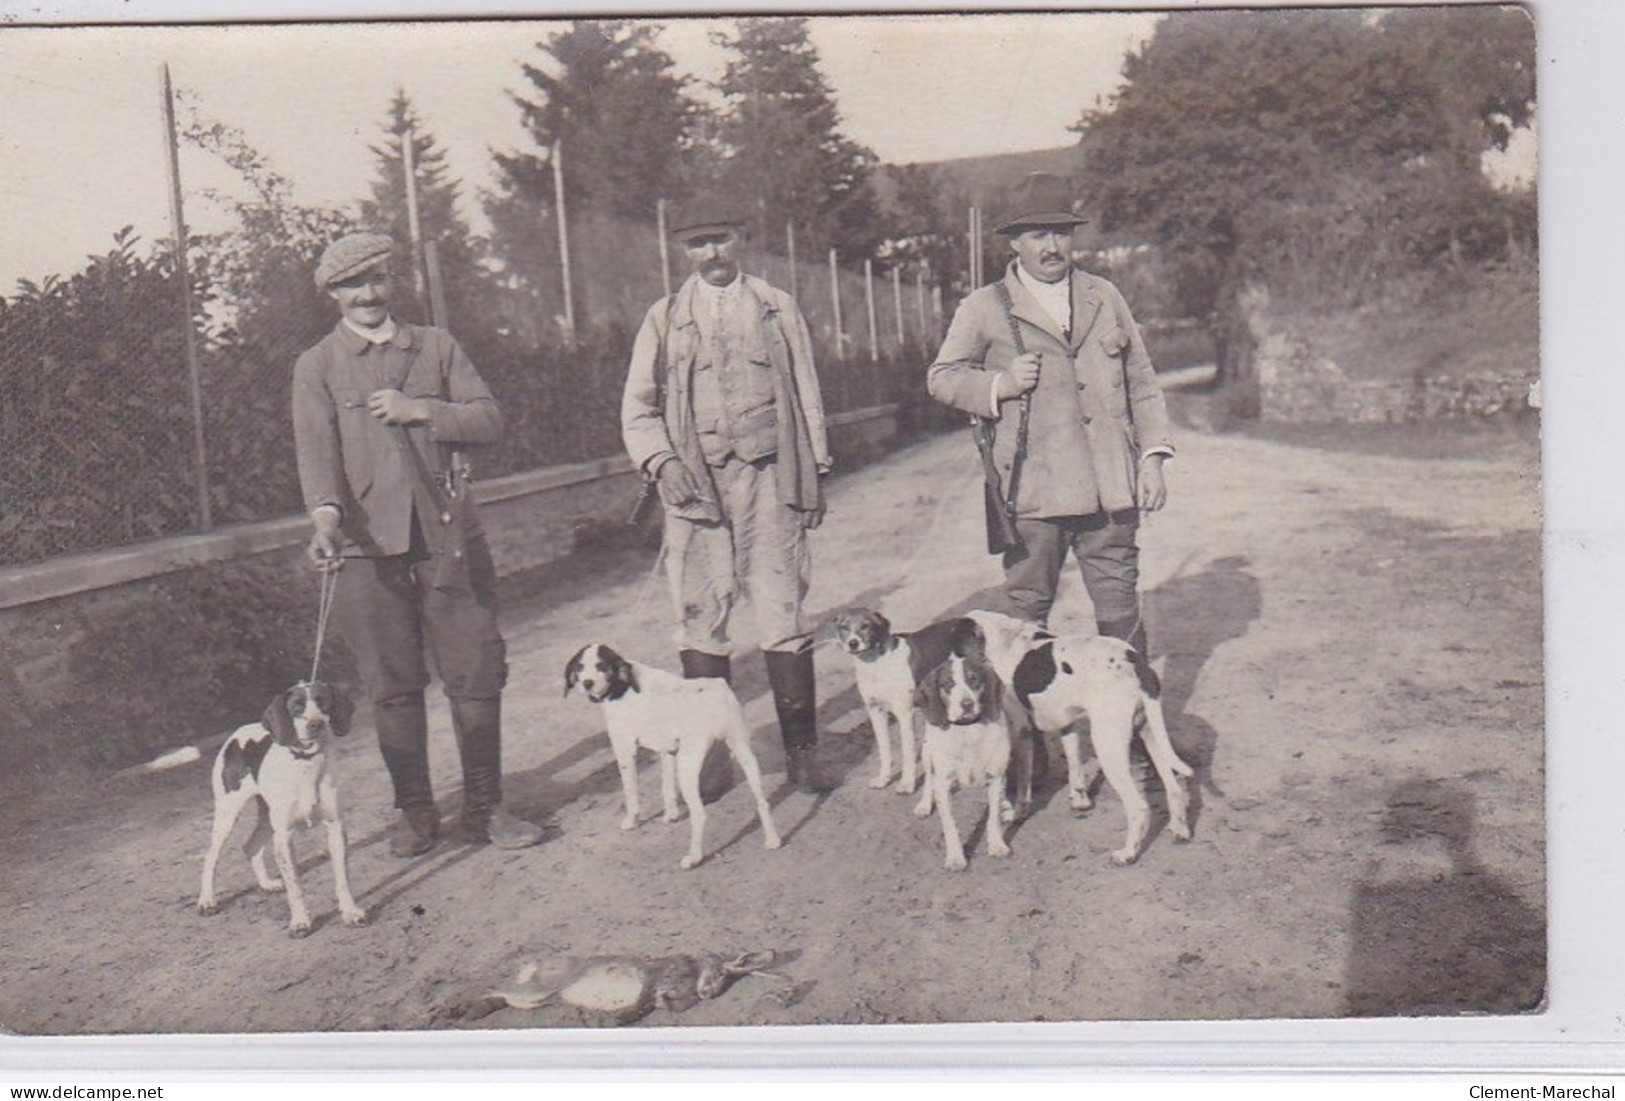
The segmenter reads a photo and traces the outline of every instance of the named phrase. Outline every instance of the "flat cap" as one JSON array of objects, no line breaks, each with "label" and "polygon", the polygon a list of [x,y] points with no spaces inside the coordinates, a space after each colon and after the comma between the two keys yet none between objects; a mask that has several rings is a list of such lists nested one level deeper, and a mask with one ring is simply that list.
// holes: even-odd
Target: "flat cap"
[{"label": "flat cap", "polygon": [[315,269],[314,280],[318,287],[324,289],[388,260],[394,248],[394,240],[386,234],[365,232],[346,235],[331,243],[324,251]]},{"label": "flat cap", "polygon": [[1033,227],[1065,226],[1069,227],[1084,224],[1088,221],[1075,213],[1070,186],[1062,177],[1049,173],[1033,172],[1008,189],[1001,205],[1003,212],[994,232],[1005,235],[1014,235]]},{"label": "flat cap", "polygon": [[728,231],[743,232],[745,223],[732,206],[708,200],[700,200],[679,210],[670,221],[670,235],[682,243],[697,237]]}]

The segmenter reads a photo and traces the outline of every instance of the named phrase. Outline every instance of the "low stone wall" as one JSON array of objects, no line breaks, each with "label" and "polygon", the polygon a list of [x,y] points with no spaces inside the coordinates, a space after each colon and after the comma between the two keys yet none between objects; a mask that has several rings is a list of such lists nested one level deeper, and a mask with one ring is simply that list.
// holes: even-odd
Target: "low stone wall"
[{"label": "low stone wall", "polygon": [[[121,684],[81,683],[85,674],[68,660],[76,643],[116,632],[121,624],[140,622],[149,627],[173,605],[172,591],[188,572],[218,563],[247,563],[271,576],[302,577],[303,548],[309,531],[305,517],[295,517],[0,570],[0,768],[15,761],[17,750],[67,704],[125,689]],[[480,483],[481,517],[500,572],[507,577],[543,568],[587,543],[594,529],[623,526],[637,493],[638,475],[624,456],[511,475]],[[831,417],[831,447],[842,469],[853,469],[895,447],[899,434],[899,408],[887,405]],[[131,679],[162,680],[164,669],[127,670]],[[174,625],[174,646],[187,646],[184,613]]]}]

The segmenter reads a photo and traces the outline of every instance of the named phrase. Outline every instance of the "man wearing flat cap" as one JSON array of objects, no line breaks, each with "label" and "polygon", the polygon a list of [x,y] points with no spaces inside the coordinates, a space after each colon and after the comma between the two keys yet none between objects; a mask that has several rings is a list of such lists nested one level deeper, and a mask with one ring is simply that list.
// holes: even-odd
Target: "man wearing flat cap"
[{"label": "man wearing flat cap", "polygon": [[[993,454],[1007,492],[1019,464],[1014,524],[1024,546],[1003,556],[1007,612],[1046,625],[1068,551],[1076,558],[1102,634],[1129,641],[1144,655],[1147,641],[1138,598],[1138,526],[1140,513],[1161,509],[1167,497],[1162,464],[1173,453],[1164,398],[1140,332],[1120,291],[1105,279],[1072,268],[1071,241],[1074,228],[1086,220],[1076,215],[1069,187],[1059,176],[1034,172],[1009,189],[997,231],[1008,239],[1015,255],[1001,279],[972,292],[959,306],[926,381],[933,399],[997,423]],[[1025,404],[1028,426],[1027,452],[1017,460],[1020,413]]]},{"label": "man wearing flat cap", "polygon": [[811,573],[807,532],[820,524],[825,510],[820,476],[830,469],[822,400],[806,323],[792,296],[740,270],[741,220],[726,207],[701,205],[684,211],[672,224],[672,236],[680,243],[693,270],[679,289],[649,308],[634,344],[622,405],[623,440],[632,460],[657,487],[664,511],[668,579],[677,614],[681,666],[686,677],[730,677],[734,610],[742,599],[751,604],[778,717],[790,783],[806,791],[826,791],[834,784],[816,765],[816,692],[811,629],[803,608]]},{"label": "man wearing flat cap", "polygon": [[355,656],[373,708],[379,746],[401,814],[389,838],[392,854],[410,858],[431,850],[440,836],[440,820],[430,779],[424,694],[433,664],[448,698],[464,778],[460,833],[465,841],[518,849],[540,840],[540,829],[506,812],[501,805],[501,694],[506,678],[505,644],[497,628],[494,568],[458,455],[467,448],[495,443],[504,428],[503,414],[472,363],[448,331],[397,321],[390,312],[392,238],[383,234],[357,233],[335,240],[320,257],[314,281],[336,301],[341,317],[335,328],[297,360],[293,375],[293,421],[302,492],[315,530],[307,551],[320,571],[339,570],[332,603],[335,627]]}]

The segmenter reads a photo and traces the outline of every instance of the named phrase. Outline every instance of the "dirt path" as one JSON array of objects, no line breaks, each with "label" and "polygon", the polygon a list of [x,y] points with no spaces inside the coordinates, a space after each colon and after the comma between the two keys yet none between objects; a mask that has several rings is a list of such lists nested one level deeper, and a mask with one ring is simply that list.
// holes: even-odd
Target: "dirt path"
[{"label": "dirt path", "polygon": [[[518,854],[444,847],[411,864],[387,856],[387,788],[369,735],[354,738],[339,755],[352,844],[351,879],[375,919],[365,930],[338,926],[318,835],[300,838],[318,930],[302,942],[284,936],[285,903],[257,895],[234,848],[222,865],[223,914],[206,920],[192,911],[210,811],[200,764],[79,794],[52,791],[5,811],[6,874],[0,882],[0,1024],[26,1034],[520,1027],[565,1022],[547,1011],[502,1010],[471,1022],[458,1009],[527,959],[550,954],[779,950],[795,989],[754,977],[680,1015],[657,1009],[644,1025],[774,1024],[1336,1016],[1426,1010],[1507,1010],[1537,1001],[1544,977],[1541,618],[1535,446],[1498,440],[1477,458],[1407,459],[1186,432],[1171,476],[1173,503],[1143,533],[1147,616],[1176,746],[1197,767],[1195,840],[1181,846],[1159,831],[1138,866],[1118,870],[1106,858],[1122,833],[1121,805],[1108,793],[1081,819],[1051,785],[1002,862],[974,850],[967,873],[942,870],[938,823],[913,819],[907,799],[867,787],[874,751],[844,656],[820,650],[822,746],[847,778],[830,796],[774,795],[784,849],[764,851],[743,786],[711,805],[710,860],[693,872],[677,868],[687,826],[618,830],[619,786],[595,708],[560,698],[562,663],[581,642],[602,638],[653,664],[674,665],[663,591],[639,605],[649,559],[629,555],[607,563],[607,578],[509,608],[508,801],[550,826],[544,845]],[[974,453],[958,434],[916,446],[835,484],[829,523],[816,535],[814,609],[877,604],[904,628],[977,603],[1000,575],[982,552]],[[759,658],[735,662],[770,787],[783,771]],[[456,770],[443,710],[432,725],[443,805],[454,806]],[[1089,622],[1085,598],[1069,578],[1055,626]],[[963,795],[960,823],[975,822],[974,798]],[[645,767],[646,806],[657,781]]]}]

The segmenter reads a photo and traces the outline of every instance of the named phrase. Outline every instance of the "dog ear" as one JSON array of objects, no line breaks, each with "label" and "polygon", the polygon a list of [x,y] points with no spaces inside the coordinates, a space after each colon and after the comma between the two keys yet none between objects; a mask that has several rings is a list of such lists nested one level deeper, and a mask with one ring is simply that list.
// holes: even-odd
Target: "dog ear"
[{"label": "dog ear", "polygon": [[892,632],[892,626],[888,618],[878,610],[872,612],[876,624],[885,635],[889,637]]},{"label": "dog ear", "polygon": [[577,686],[584,663],[584,655],[589,647],[584,646],[568,659],[564,671],[564,686],[562,695],[567,696]]},{"label": "dog ear", "polygon": [[949,668],[946,662],[935,667],[921,679],[915,690],[914,697],[915,708],[923,715],[928,725],[939,728],[944,728],[948,725],[946,702],[944,696],[943,684],[949,673]]},{"label": "dog ear", "polygon": [[303,685],[296,685],[275,696],[262,714],[262,724],[272,734],[274,743],[284,745],[291,744],[297,740],[291,709],[297,696],[302,702],[302,695],[305,690]]},{"label": "dog ear", "polygon": [[1004,685],[997,672],[989,662],[984,660],[978,662],[980,674],[984,682],[983,705],[980,717],[981,721],[989,721],[1002,712]]},{"label": "dog ear", "polygon": [[956,623],[951,642],[951,648],[954,655],[960,657],[975,657],[984,656],[986,652],[986,637],[980,624],[975,620],[968,617],[962,617]]},{"label": "dog ear", "polygon": [[355,702],[351,695],[343,686],[336,684],[329,684],[330,704],[328,710],[329,725],[336,737],[342,737],[348,734],[351,728],[355,709]]}]

